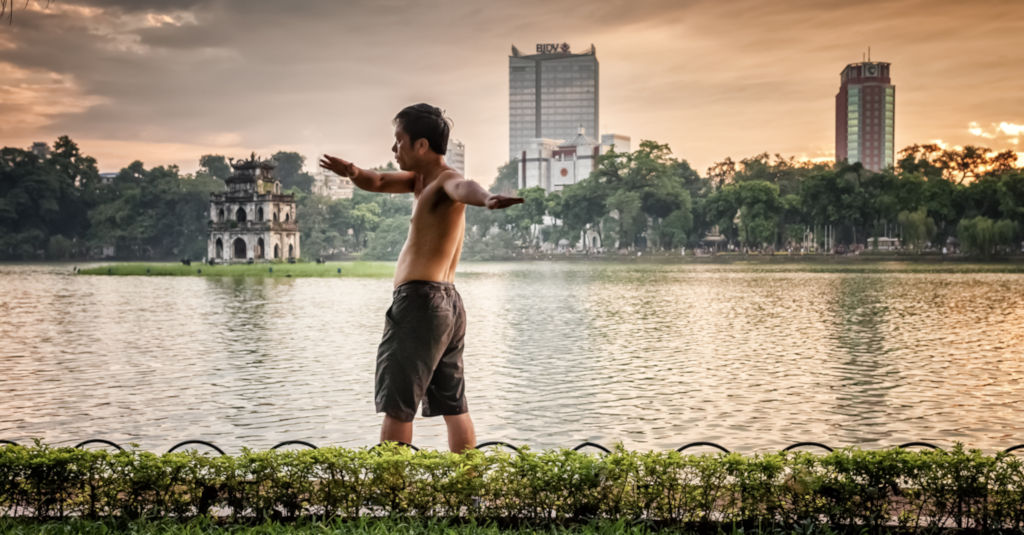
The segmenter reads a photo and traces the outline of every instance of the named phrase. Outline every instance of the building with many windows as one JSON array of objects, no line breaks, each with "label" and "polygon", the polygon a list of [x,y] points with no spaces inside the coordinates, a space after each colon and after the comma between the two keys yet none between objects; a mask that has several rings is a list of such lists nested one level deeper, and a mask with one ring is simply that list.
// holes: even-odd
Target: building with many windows
[{"label": "building with many windows", "polygon": [[571,140],[575,138],[580,127],[598,139],[599,111],[598,101],[599,91],[598,63],[594,46],[582,53],[572,53],[567,43],[556,44],[537,44],[535,54],[524,55],[514,45],[509,59],[509,159],[519,157],[522,151],[539,139]]},{"label": "building with many windows", "polygon": [[877,171],[894,166],[894,123],[895,87],[891,84],[889,63],[867,61],[847,65],[841,73],[841,86],[836,97],[836,161],[861,162],[865,168]]}]

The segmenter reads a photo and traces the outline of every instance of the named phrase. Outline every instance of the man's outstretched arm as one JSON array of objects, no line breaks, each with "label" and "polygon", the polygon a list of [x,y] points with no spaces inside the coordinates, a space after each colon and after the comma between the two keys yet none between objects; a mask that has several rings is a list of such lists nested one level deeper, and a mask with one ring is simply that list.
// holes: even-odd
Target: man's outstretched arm
[{"label": "man's outstretched arm", "polygon": [[492,194],[475,182],[457,175],[445,181],[444,186],[445,192],[455,201],[476,206],[486,207],[490,209],[499,209],[524,202],[524,198]]},{"label": "man's outstretched arm", "polygon": [[332,171],[341,176],[350,178],[356,186],[367,191],[389,193],[410,193],[414,191],[415,183],[415,174],[410,172],[390,172],[382,173],[370,170],[365,170],[356,166],[350,161],[324,154],[319,163],[322,168]]}]

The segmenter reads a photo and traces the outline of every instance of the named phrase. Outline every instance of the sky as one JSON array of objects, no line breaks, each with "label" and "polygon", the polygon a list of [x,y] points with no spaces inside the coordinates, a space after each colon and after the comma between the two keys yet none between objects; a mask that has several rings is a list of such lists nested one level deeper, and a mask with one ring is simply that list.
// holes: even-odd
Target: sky
[{"label": "sky", "polygon": [[835,97],[844,65],[863,60],[870,46],[872,60],[889,62],[896,91],[895,147],[934,142],[952,146],[977,145],[1024,154],[1024,0],[803,1],[563,0],[488,2],[477,0],[29,0],[27,6],[19,0],[11,22],[0,25],[0,145],[25,148],[67,134],[99,162],[100,171],[116,171],[136,159],[150,166],[175,164],[192,173],[203,153],[238,157],[287,150],[303,154],[311,171],[319,155],[328,152],[369,168],[390,161],[394,114],[409,103],[428,102],[443,108],[454,121],[452,136],[465,142],[467,176],[489,185],[508,152],[508,58],[512,44],[528,53],[538,43],[569,43],[575,52],[595,46],[600,67],[600,131],[663,143],[701,172],[727,156],[737,160],[764,152],[802,159],[834,159]]}]

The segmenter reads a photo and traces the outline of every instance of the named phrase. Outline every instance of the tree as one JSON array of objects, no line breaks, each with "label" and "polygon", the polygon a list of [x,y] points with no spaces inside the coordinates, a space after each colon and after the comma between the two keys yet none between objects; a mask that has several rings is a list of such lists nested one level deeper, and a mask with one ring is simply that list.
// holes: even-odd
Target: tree
[{"label": "tree", "polygon": [[772,246],[776,244],[780,217],[782,213],[782,204],[779,198],[779,186],[765,181],[745,181],[737,184],[740,206],[740,239],[745,245],[757,247]]},{"label": "tree", "polygon": [[961,220],[957,226],[957,233],[962,249],[967,252],[981,255],[988,258],[994,251],[996,240],[994,229],[994,222],[990,219],[983,216],[977,216],[977,217]]},{"label": "tree", "polygon": [[921,208],[913,212],[901,211],[898,215],[898,221],[902,230],[902,240],[904,244],[908,245],[913,249],[919,251],[925,243],[929,242],[935,234],[936,230],[936,226],[933,220],[928,216],[925,208]]},{"label": "tree", "polygon": [[897,167],[901,174],[906,175],[919,174],[928,179],[937,179],[943,177],[943,166],[942,162],[943,150],[938,144],[914,144],[901,149],[898,154]]},{"label": "tree", "polygon": [[[564,188],[562,192],[561,217],[567,233],[571,233],[570,241],[575,243],[583,230],[591,226],[596,227],[606,213],[606,203],[607,195],[604,189],[593,176],[589,178]],[[585,244],[585,248],[589,248],[589,244]]]},{"label": "tree", "polygon": [[206,176],[190,180],[183,179],[177,166],[161,166],[146,170],[142,162],[136,161],[121,170],[115,178],[113,186],[101,202],[89,212],[90,227],[89,242],[95,247],[114,244],[118,256],[126,258],[164,259],[188,257],[200,258],[206,255],[207,225],[210,194],[225,189],[222,181]]},{"label": "tree", "polygon": [[624,249],[634,245],[637,237],[644,229],[646,222],[646,218],[642,210],[641,196],[636,192],[620,190],[609,196],[606,202],[606,210],[614,213],[613,217],[617,219],[618,232],[617,230],[618,249]]},{"label": "tree", "polygon": [[519,187],[519,177],[518,175],[519,161],[516,157],[498,168],[496,177],[489,189],[490,193],[508,195],[517,191]]},{"label": "tree", "polygon": [[352,229],[355,242],[355,249],[361,249],[367,246],[368,237],[366,233],[373,232],[378,227],[381,221],[381,211],[379,206],[375,203],[365,203],[363,204],[356,204],[347,214],[347,227]]},{"label": "tree", "polygon": [[1013,253],[1016,243],[1016,239],[1019,234],[1019,226],[1014,222],[1007,219],[1001,219],[993,225],[993,237],[996,245],[1003,248],[1009,253]]},{"label": "tree", "polygon": [[347,228],[342,229],[332,224],[331,218],[333,201],[329,198],[313,194],[300,194],[296,198],[296,209],[301,216],[298,221],[298,227],[301,234],[302,244],[302,249],[309,257],[316,258],[331,255],[343,248],[343,233],[347,234]]},{"label": "tree", "polygon": [[958,185],[968,183],[986,174],[1000,174],[1008,172],[1015,168],[1017,158],[1015,152],[1007,150],[997,153],[986,147],[968,145],[962,148],[943,148],[935,144],[910,145],[899,152],[898,169],[905,174],[921,174],[930,179],[942,178]]},{"label": "tree", "polygon": [[278,164],[274,172],[275,176],[280,182],[283,190],[289,190],[294,189],[306,193],[311,193],[313,184],[315,180],[313,176],[303,170],[305,161],[305,157],[295,152],[283,151],[279,151],[271,157]]},{"label": "tree", "polygon": [[533,247],[539,237],[532,234],[532,229],[543,222],[543,218],[547,211],[546,194],[542,187],[533,187],[518,191],[519,195],[525,199],[523,203],[509,207],[505,211],[507,216],[506,220],[516,229],[519,241],[525,246]]},{"label": "tree", "polygon": [[368,240],[369,244],[362,257],[371,260],[396,260],[408,235],[410,220],[406,217],[394,217],[382,221],[374,232],[370,233]]},{"label": "tree", "polygon": [[1000,212],[1003,217],[1016,222],[1018,224],[1024,224],[1024,172],[1017,171],[1015,172],[1008,172],[1000,177],[998,189],[998,196],[1000,200]]},{"label": "tree", "polygon": [[737,173],[736,163],[728,157],[723,160],[712,165],[707,171],[707,176],[714,189],[719,189],[723,187],[727,184],[732,183]]},{"label": "tree", "polygon": [[[94,198],[99,183],[95,160],[81,154],[77,145],[66,135],[56,141],[54,150],[47,159],[41,159],[31,152],[13,148],[0,149],[0,258],[24,259],[45,257],[52,253],[62,257],[77,253],[82,244],[77,241],[84,236],[88,228],[89,201]],[[70,241],[72,245],[65,247],[63,241],[50,242],[55,235]]]},{"label": "tree", "polygon": [[989,160],[986,154],[990,149],[969,145],[960,150],[944,150],[939,161],[944,170],[944,176],[958,184],[963,184],[965,180],[976,178],[988,166]]},{"label": "tree", "polygon": [[200,172],[205,174],[206,176],[220,180],[224,180],[231,176],[232,170],[225,156],[219,155],[208,154],[200,157]]},{"label": "tree", "polygon": [[778,186],[762,180],[752,180],[727,185],[708,198],[708,217],[717,224],[720,230],[727,238],[736,239],[743,245],[754,248],[773,246],[776,242],[780,219],[783,212],[783,205],[779,198]]},{"label": "tree", "polygon": [[692,228],[693,222],[693,218],[688,206],[686,208],[674,211],[663,220],[659,228],[659,241],[662,247],[666,250],[673,250],[682,247],[687,241],[688,235]]}]

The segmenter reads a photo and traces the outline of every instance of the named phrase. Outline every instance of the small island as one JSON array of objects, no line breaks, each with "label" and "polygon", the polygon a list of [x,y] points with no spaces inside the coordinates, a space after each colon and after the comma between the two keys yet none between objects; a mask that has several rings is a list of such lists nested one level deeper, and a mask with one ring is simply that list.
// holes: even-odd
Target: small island
[{"label": "small island", "polygon": [[137,262],[109,264],[77,269],[76,273],[86,275],[151,276],[196,276],[219,277],[268,277],[272,278],[325,277],[351,277],[384,278],[394,276],[394,265],[390,262],[355,262],[289,263],[218,264],[213,265],[198,263],[153,263]]}]

